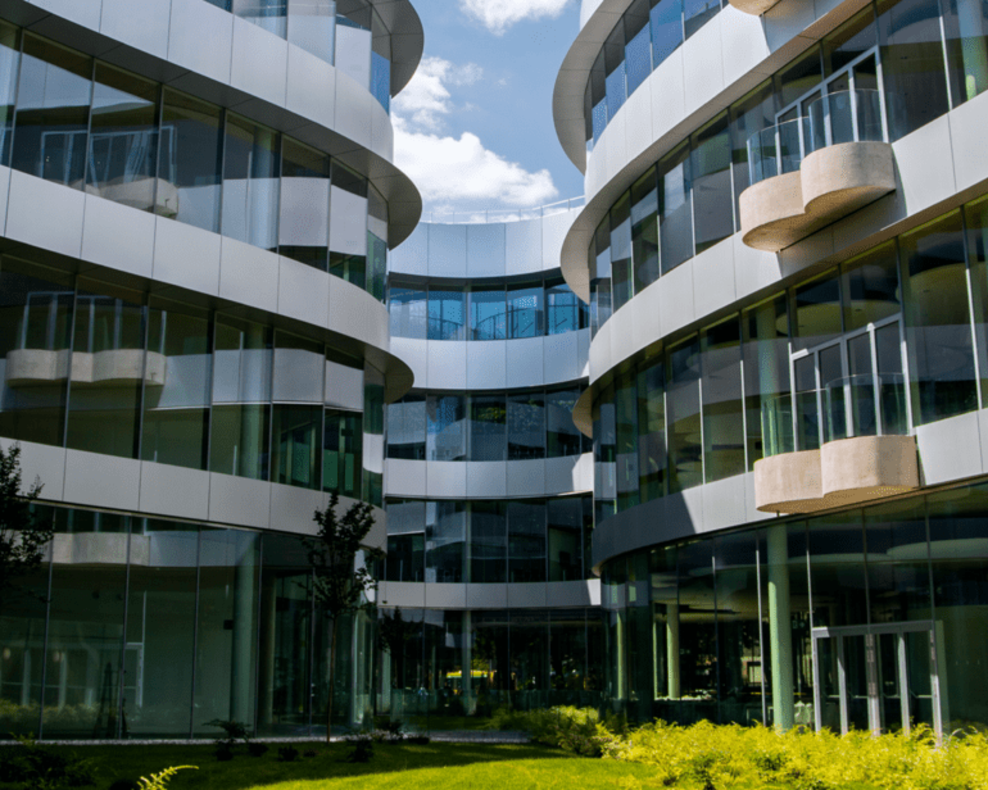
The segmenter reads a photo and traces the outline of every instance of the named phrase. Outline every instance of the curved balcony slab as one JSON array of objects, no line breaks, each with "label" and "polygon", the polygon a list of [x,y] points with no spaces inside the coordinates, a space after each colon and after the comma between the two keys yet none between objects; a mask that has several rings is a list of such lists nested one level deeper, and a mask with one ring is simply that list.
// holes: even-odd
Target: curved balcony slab
[{"label": "curved balcony slab", "polygon": [[761,250],[777,252],[884,195],[896,189],[892,149],[889,143],[868,141],[844,143],[827,147],[811,153],[803,159],[799,171],[765,179],[743,191],[739,199],[742,239],[747,246]]},{"label": "curved balcony slab", "polygon": [[904,493],[919,487],[919,478],[915,436],[862,436],[825,443],[820,452],[821,474],[825,507],[836,507]]},{"label": "curved balcony slab", "polygon": [[737,10],[750,15],[759,16],[766,12],[777,4],[778,0],[729,0],[730,5]]},{"label": "curved balcony slab", "polygon": [[166,357],[160,353],[131,349],[108,350],[94,353],[89,353],[35,349],[20,349],[8,352],[5,369],[5,381],[8,386],[19,387],[52,384],[66,380],[70,376],[69,367],[71,363],[71,380],[74,385],[126,386],[142,381],[149,386],[164,386],[167,367]]},{"label": "curved balcony slab", "polygon": [[755,500],[756,509],[763,512],[780,513],[809,513],[822,509],[823,491],[821,476],[821,450],[808,450],[777,455],[761,459],[754,464]]}]

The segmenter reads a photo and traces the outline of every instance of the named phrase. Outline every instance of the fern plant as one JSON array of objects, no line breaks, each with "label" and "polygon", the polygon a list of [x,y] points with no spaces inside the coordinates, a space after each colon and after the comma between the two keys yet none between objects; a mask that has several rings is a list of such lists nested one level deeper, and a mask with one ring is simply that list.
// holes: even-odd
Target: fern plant
[{"label": "fern plant", "polygon": [[168,783],[180,770],[187,769],[198,770],[198,766],[185,765],[169,767],[158,773],[151,774],[150,778],[142,777],[139,780],[141,790],[167,790]]}]

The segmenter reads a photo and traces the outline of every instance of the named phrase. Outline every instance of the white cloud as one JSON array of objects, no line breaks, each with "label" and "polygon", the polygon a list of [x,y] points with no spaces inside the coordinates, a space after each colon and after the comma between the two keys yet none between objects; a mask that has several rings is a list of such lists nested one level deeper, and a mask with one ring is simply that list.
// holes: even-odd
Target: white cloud
[{"label": "white cloud", "polygon": [[394,100],[394,112],[409,119],[415,125],[430,129],[438,129],[441,125],[443,116],[449,114],[453,109],[450,92],[446,85],[461,86],[470,85],[480,80],[483,75],[482,69],[475,64],[470,63],[463,66],[457,66],[447,60],[436,57],[427,57],[422,60],[411,81]]},{"label": "white cloud", "polygon": [[487,206],[535,206],[551,201],[559,194],[547,169],[531,172],[484,147],[477,135],[466,131],[458,137],[412,131],[399,118],[395,130],[396,165],[411,178],[420,191],[427,209],[439,209],[450,206],[463,209]]},{"label": "white cloud", "polygon": [[510,27],[519,22],[527,19],[534,20],[558,17],[571,0],[459,0],[462,10],[482,23],[488,30],[496,35],[501,35]]},{"label": "white cloud", "polygon": [[438,57],[423,58],[419,68],[407,87],[395,98],[392,115],[395,131],[395,163],[419,188],[427,211],[454,208],[461,210],[494,207],[531,207],[550,201],[559,194],[547,169],[532,172],[486,148],[476,133],[464,132],[457,137],[445,132],[446,119],[450,114],[469,106],[455,103],[450,87],[473,85],[484,77],[482,69],[474,64],[457,65]]}]

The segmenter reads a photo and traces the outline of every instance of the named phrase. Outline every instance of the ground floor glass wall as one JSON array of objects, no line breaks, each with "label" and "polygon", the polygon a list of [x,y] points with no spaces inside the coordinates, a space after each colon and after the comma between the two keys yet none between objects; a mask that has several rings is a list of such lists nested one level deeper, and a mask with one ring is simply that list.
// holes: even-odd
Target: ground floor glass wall
[{"label": "ground floor glass wall", "polygon": [[703,719],[726,722],[897,730],[906,722],[940,724],[945,734],[962,727],[988,725],[988,692],[983,679],[988,660],[988,482],[933,494],[655,548],[604,564],[602,593],[604,619],[606,696],[611,706],[638,720],[657,718],[686,724]]},{"label": "ground floor glass wall", "polygon": [[[268,735],[302,735],[324,732],[329,688],[329,621],[313,609],[309,568],[301,539],[292,535],[216,528],[83,510],[43,508],[43,516],[54,518],[57,530],[49,561],[0,603],[0,732],[32,733],[45,738],[215,737],[219,731],[207,723],[215,719],[241,721]],[[375,626],[373,619],[363,616],[340,627],[334,697],[334,725],[369,723],[374,707],[372,680]]]},{"label": "ground floor glass wall", "polygon": [[601,703],[603,645],[599,610],[586,608],[559,609],[453,610],[381,608],[379,618],[381,650],[377,672],[378,712],[411,728],[435,730],[471,728],[476,720],[491,716],[499,708],[527,710],[558,705],[597,706]]}]

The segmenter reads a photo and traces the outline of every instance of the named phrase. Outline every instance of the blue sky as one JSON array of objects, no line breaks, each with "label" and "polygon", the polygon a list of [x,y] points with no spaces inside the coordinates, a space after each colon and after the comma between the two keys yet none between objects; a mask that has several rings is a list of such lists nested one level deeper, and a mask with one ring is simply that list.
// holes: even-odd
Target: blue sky
[{"label": "blue sky", "polygon": [[579,0],[412,0],[425,29],[424,57],[414,78],[393,103],[396,164],[415,181],[423,195],[425,220],[433,212],[532,207],[583,194],[583,177],[564,155],[554,132],[551,103],[553,86],[559,66],[578,31]]}]

